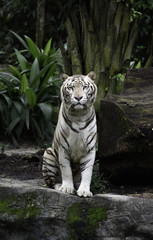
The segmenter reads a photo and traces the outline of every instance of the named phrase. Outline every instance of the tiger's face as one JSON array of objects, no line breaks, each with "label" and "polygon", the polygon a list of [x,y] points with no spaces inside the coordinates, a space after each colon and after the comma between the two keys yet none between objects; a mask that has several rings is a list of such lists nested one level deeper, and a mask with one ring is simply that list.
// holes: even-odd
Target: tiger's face
[{"label": "tiger's face", "polygon": [[97,92],[97,88],[94,82],[96,75],[94,72],[90,72],[87,76],[81,75],[67,76],[69,75],[63,74],[62,73],[61,78],[63,82],[63,84],[61,88],[61,95],[62,101],[64,101],[67,106],[68,104],[68,107],[74,109],[72,110],[77,110],[86,109],[94,103],[96,99]]}]

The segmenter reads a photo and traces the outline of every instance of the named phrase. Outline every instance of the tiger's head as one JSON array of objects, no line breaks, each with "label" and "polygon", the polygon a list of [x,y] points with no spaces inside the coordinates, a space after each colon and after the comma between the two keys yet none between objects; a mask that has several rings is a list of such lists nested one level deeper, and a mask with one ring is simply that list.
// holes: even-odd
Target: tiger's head
[{"label": "tiger's head", "polygon": [[61,74],[61,79],[63,82],[63,84],[61,88],[61,98],[67,106],[73,110],[80,110],[89,108],[95,101],[96,99],[97,92],[97,88],[94,82],[96,75],[94,72],[90,72],[87,76],[83,75],[77,75],[69,76],[65,74]]}]

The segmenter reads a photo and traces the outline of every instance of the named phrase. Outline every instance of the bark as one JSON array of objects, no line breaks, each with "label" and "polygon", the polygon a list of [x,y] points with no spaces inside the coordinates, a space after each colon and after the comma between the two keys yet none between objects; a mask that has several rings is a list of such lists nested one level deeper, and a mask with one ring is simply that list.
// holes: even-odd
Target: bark
[{"label": "bark", "polygon": [[136,22],[130,23],[131,10],[131,6],[129,3],[128,7],[123,1],[118,3],[114,0],[106,1],[108,0],[97,1],[99,0],[82,1],[80,0],[78,6],[79,14],[72,10],[71,14],[66,20],[66,26],[68,38],[68,52],[66,53],[71,63],[71,74],[75,74],[79,73],[86,74],[92,70],[95,71],[97,76],[96,81],[98,87],[97,108],[98,106],[99,99],[101,99],[105,96],[108,91],[116,94],[117,85],[117,81],[112,81],[110,77],[119,72],[120,72],[126,61],[130,59],[132,51],[133,45],[135,41],[137,35],[136,26]]},{"label": "bark", "polygon": [[36,43],[39,48],[42,48],[43,46],[44,33],[45,17],[45,0],[37,0],[37,13],[36,28]]}]

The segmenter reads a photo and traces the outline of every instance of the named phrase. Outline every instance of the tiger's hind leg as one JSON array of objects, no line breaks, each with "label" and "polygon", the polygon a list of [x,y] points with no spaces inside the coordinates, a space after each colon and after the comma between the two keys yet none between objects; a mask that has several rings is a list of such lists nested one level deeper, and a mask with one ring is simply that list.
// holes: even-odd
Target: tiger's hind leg
[{"label": "tiger's hind leg", "polygon": [[55,185],[61,183],[61,177],[60,170],[56,155],[53,150],[52,148],[48,148],[44,153],[43,158],[43,162],[42,171],[44,179],[47,185],[52,188],[55,188]]}]

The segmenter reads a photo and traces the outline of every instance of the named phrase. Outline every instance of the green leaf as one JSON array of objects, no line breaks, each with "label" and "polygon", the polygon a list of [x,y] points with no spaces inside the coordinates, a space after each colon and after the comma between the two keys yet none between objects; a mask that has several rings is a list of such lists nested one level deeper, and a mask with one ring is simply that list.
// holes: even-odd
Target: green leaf
[{"label": "green leaf", "polygon": [[17,68],[13,67],[15,66],[10,65],[9,66],[13,72],[13,75],[15,75],[20,79],[21,79],[21,75]]},{"label": "green leaf", "polygon": [[7,80],[9,84],[10,82],[10,80],[14,80],[19,83],[20,83],[20,80],[16,77],[9,73],[4,72],[0,72],[0,80],[2,78],[6,80],[7,83]]},{"label": "green leaf", "polygon": [[37,75],[33,81],[30,86],[32,88],[34,88],[35,85],[38,80],[46,73],[48,69],[52,64],[53,63],[50,63],[47,65],[42,69],[41,70]]},{"label": "green leaf", "polygon": [[136,66],[135,68],[137,69],[141,68],[141,61],[139,61]]},{"label": "green leaf", "polygon": [[25,70],[26,70],[27,66],[26,68],[27,64],[27,61],[23,55],[16,49],[15,48],[15,52],[18,60],[21,67],[22,71]]},{"label": "green leaf", "polygon": [[19,122],[20,121],[20,117],[19,117],[15,119],[14,119],[9,126],[7,130],[8,134],[11,134],[12,130],[14,129]]},{"label": "green leaf", "polygon": [[45,86],[47,82],[51,75],[52,76],[53,75],[56,69],[56,65],[54,62],[50,67],[50,68],[47,73],[42,83],[41,84],[41,88]]},{"label": "green leaf", "polygon": [[23,74],[21,81],[21,87],[20,91],[21,95],[22,93],[26,93],[25,92],[28,87],[28,82],[27,78],[25,74]]},{"label": "green leaf", "polygon": [[51,121],[52,109],[51,105],[50,105],[46,103],[40,103],[36,105],[38,105],[38,106],[42,112],[44,116],[47,121]]},{"label": "green leaf", "polygon": [[21,114],[22,108],[23,107],[21,103],[17,101],[14,101],[13,103],[15,107],[19,114]]},{"label": "green leaf", "polygon": [[32,118],[33,128],[34,128],[34,132],[38,134],[36,135],[39,136],[42,140],[43,138],[43,136],[41,130],[39,126],[35,120],[36,119]]},{"label": "green leaf", "polygon": [[49,51],[50,51],[52,39],[49,39],[49,40],[46,45],[44,51],[44,55],[48,55]]},{"label": "green leaf", "polygon": [[33,82],[35,79],[35,78],[39,73],[40,72],[39,67],[39,63],[37,58],[36,58],[33,63],[32,66],[30,74],[30,87],[32,84],[32,87],[34,90],[38,88],[40,82],[40,78],[37,79],[37,82],[36,80],[34,85]]},{"label": "green leaf", "polygon": [[11,121],[14,121],[12,120],[19,118],[17,117],[21,117],[20,116],[15,106],[13,105],[10,111],[11,115]]},{"label": "green leaf", "polygon": [[37,101],[37,97],[33,90],[34,89],[28,88],[27,88],[25,92],[27,99],[28,103],[32,109],[33,111],[34,106],[35,106]]},{"label": "green leaf", "polygon": [[41,55],[40,51],[36,44],[31,40],[33,39],[31,39],[27,36],[25,36],[28,46],[30,51],[34,57],[35,58],[39,58]]},{"label": "green leaf", "polygon": [[20,42],[24,47],[28,49],[28,47],[26,43],[19,35],[14,32],[10,30],[10,31]]},{"label": "green leaf", "polygon": [[6,101],[8,105],[9,109],[10,108],[12,104],[12,100],[5,94],[2,94],[2,95]]},{"label": "green leaf", "polygon": [[30,122],[30,113],[29,109],[26,109],[26,125],[28,130],[29,130]]}]

